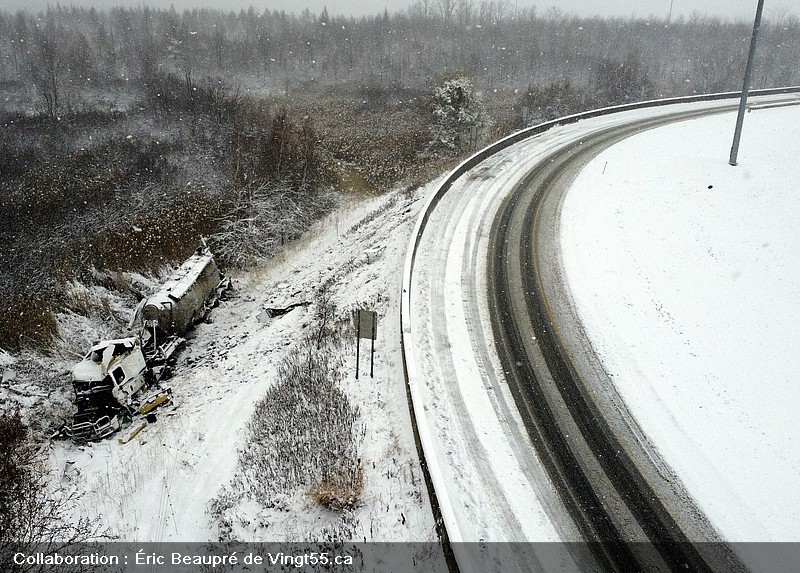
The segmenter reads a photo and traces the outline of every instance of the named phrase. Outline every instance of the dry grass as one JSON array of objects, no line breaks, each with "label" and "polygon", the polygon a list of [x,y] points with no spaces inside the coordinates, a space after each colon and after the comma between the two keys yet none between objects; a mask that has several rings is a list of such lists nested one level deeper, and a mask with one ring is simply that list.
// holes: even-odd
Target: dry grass
[{"label": "dry grass", "polygon": [[358,475],[361,471],[359,451],[363,433],[358,423],[359,411],[338,386],[338,369],[332,362],[330,348],[317,346],[317,340],[309,338],[294,352],[284,360],[279,369],[279,380],[257,404],[255,412],[248,425],[249,434],[248,447],[240,452],[240,462],[245,476],[245,488],[262,504],[268,506],[276,493],[290,493],[299,487],[305,489],[321,483],[356,484]]},{"label": "dry grass", "polygon": [[39,348],[45,347],[52,341],[58,330],[56,321],[52,312],[53,308],[49,301],[38,296],[34,293],[11,293],[6,295],[0,310],[0,348],[16,352],[26,347]]},{"label": "dry grass", "polygon": [[99,295],[78,283],[72,283],[68,288],[65,298],[65,308],[74,312],[84,317],[99,316],[110,316],[112,313],[108,296]]},{"label": "dry grass", "polygon": [[363,489],[363,469],[358,467],[356,473],[351,475],[337,476],[324,480],[310,489],[309,494],[318,504],[332,511],[342,511],[346,509],[353,509],[360,500]]}]

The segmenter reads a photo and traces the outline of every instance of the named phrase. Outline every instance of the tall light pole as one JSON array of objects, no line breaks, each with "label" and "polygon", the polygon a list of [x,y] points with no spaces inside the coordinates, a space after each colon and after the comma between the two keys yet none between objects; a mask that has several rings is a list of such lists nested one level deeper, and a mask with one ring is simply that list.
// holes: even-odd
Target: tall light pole
[{"label": "tall light pole", "polygon": [[756,48],[758,32],[760,27],[763,8],[764,0],[758,0],[758,4],[754,24],[749,53],[745,71],[744,81],[738,113],[733,142],[730,155],[729,163],[732,167],[737,165],[737,159],[740,140],[749,89],[753,63]]}]

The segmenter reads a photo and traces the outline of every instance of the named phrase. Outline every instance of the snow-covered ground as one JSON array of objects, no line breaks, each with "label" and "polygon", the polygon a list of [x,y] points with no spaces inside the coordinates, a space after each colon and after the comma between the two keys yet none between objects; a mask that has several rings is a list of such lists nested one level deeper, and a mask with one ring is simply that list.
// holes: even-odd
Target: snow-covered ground
[{"label": "snow-covered ground", "polygon": [[727,164],[736,113],[729,113],[674,124],[636,135],[604,151],[583,170],[566,196],[561,218],[563,261],[570,289],[592,345],[635,418],[724,539],[731,541],[800,541],[800,404],[798,355],[800,341],[800,105],[753,109],[746,115],[738,167]]},{"label": "snow-covered ground", "polygon": [[269,508],[248,501],[224,499],[224,510],[236,537],[243,541],[306,541],[349,531],[355,540],[429,542],[437,539],[411,429],[400,353],[398,295],[407,238],[427,188],[414,193],[396,192],[343,207],[276,259],[255,270],[234,277],[235,294],[211,312],[209,323],[197,325],[169,383],[174,393],[174,406],[157,410],[157,420],[124,446],[115,438],[80,446],[64,441],[51,442],[50,457],[57,488],[81,495],[76,512],[104,523],[108,533],[121,541],[216,541],[220,534],[213,501],[226,491],[237,471],[238,449],[245,447],[246,425],[259,398],[275,383],[278,363],[300,342],[313,318],[314,305],[297,308],[280,317],[265,319],[262,310],[311,300],[320,283],[333,279],[332,298],[343,315],[362,305],[379,312],[374,378],[369,377],[369,354],[362,352],[361,378],[355,381],[355,340],[348,340],[343,358],[347,373],[340,385],[360,411],[358,422],[364,437],[361,445],[364,485],[359,503],[345,514],[321,508],[304,489],[281,497]]},{"label": "snow-covered ground", "polygon": [[[790,385],[797,372],[791,361],[798,339],[800,244],[797,158],[800,146],[788,127],[800,125],[800,107],[754,110],[747,115],[739,167],[726,165],[733,114],[684,122],[639,135],[604,152],[584,170],[566,197],[562,221],[564,260],[573,295],[594,346],[636,418],[725,539],[747,541],[800,540],[800,494],[794,486],[800,477],[800,426],[792,422],[800,401]],[[359,407],[363,426],[364,493],[351,521],[359,539],[371,541],[432,541],[436,535],[410,429],[400,354],[398,302],[402,267],[411,228],[422,203],[400,192],[338,211],[312,234],[270,264],[236,279],[238,297],[223,303],[195,332],[172,381],[176,408],[158,413],[158,421],[124,446],[114,440],[83,446],[56,441],[50,449],[53,470],[62,490],[82,493],[81,515],[101,518],[112,534],[125,541],[217,540],[217,520],[208,510],[237,473],[237,449],[244,446],[245,427],[256,402],[274,382],[277,366],[303,334],[312,311],[301,307],[264,323],[257,318],[264,309],[309,299],[319,283],[337,275],[334,299],[340,309],[352,309],[365,302],[379,310],[375,379],[346,377],[342,387]],[[438,300],[416,303],[427,342],[415,346],[425,379],[423,416],[431,439],[439,440],[432,466],[438,466],[445,503],[462,525],[458,538],[470,541],[575,540],[576,533],[526,440],[495,355],[486,350],[485,268],[480,255],[486,244],[487,224],[507,185],[519,180],[535,160],[596,130],[658,115],[660,110],[639,110],[556,128],[495,157],[448,193],[466,199],[460,206],[443,203],[446,213],[422,248],[428,260],[423,266],[464,279],[464,284],[417,277],[414,293],[426,296],[436,289]],[[238,538],[255,541],[310,539],[341,518],[315,505],[306,492],[300,491],[270,508],[234,503]],[[470,195],[481,183],[490,187],[491,196]],[[432,185],[417,192],[417,198],[431,194]],[[444,253],[440,238],[454,246]]]}]

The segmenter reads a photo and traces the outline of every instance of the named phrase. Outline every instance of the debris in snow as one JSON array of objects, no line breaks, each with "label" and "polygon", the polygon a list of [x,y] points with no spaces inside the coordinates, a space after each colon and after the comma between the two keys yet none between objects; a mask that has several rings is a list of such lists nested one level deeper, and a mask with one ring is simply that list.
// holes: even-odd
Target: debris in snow
[{"label": "debris in snow", "polygon": [[367,259],[367,264],[370,264],[380,257],[384,250],[386,246],[376,246],[376,247],[365,250],[364,253]]},{"label": "debris in snow", "polygon": [[285,307],[271,308],[267,308],[257,315],[257,320],[263,323],[268,322],[270,319],[285,315],[296,308],[302,306],[308,306],[309,302],[303,302],[291,304]]},{"label": "debris in snow", "polygon": [[148,421],[143,421],[136,425],[131,426],[127,432],[122,436],[118,437],[118,444],[126,444],[130,442],[148,425]]}]

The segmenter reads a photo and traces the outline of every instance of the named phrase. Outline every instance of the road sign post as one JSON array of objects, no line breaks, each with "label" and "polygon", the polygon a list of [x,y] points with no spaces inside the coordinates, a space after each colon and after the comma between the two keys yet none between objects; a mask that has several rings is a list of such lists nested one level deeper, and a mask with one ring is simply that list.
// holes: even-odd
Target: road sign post
[{"label": "road sign post", "polygon": [[357,310],[356,315],[357,341],[356,356],[356,369],[355,378],[359,379],[360,347],[360,340],[363,338],[371,339],[370,372],[370,377],[374,379],[374,361],[375,341],[377,334],[377,313],[373,311],[363,310]]}]

